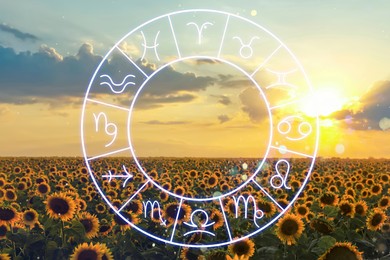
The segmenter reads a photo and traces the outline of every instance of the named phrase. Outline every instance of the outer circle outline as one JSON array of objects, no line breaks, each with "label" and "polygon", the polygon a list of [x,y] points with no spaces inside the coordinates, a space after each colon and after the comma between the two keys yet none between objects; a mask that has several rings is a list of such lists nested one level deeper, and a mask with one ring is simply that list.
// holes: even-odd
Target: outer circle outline
[{"label": "outer circle outline", "polygon": [[[142,84],[138,89],[131,103],[130,108],[128,120],[128,139],[131,153],[135,162],[139,169],[149,181],[158,188],[163,191],[174,197],[188,201],[203,201],[201,202],[216,200],[225,197],[234,193],[242,188],[255,178],[255,177],[262,167],[269,153],[270,148],[273,137],[273,133],[272,116],[271,111],[269,107],[268,101],[263,91],[259,85],[247,72],[237,65],[229,61],[220,58],[209,56],[201,56],[188,56],[177,59],[169,62],[160,67],[151,74]],[[143,169],[142,165],[140,164],[134,151],[131,139],[131,122],[132,112],[138,96],[146,85],[150,79],[151,79],[163,69],[177,62],[180,62],[189,59],[210,59],[217,60],[221,62],[226,63],[243,73],[247,77],[251,80],[261,94],[266,106],[270,121],[269,124],[270,130],[269,128],[270,134],[269,139],[266,151],[263,158],[261,162],[258,166],[253,175],[244,182],[243,182],[236,188],[224,194],[215,197],[207,198],[193,198],[181,196],[167,190],[162,187],[151,178],[149,176]]]},{"label": "outer circle outline", "polygon": [[104,200],[114,211],[117,214],[134,228],[143,234],[147,236],[162,242],[178,246],[182,246],[194,248],[209,248],[229,245],[229,244],[243,240],[252,236],[260,232],[272,224],[282,216],[292,205],[296,200],[308,181],[313,169],[315,161],[315,157],[318,151],[318,146],[320,133],[319,128],[319,119],[317,114],[315,117],[316,133],[313,156],[311,162],[306,178],[292,200],[283,211],[276,216],[274,218],[261,228],[240,238],[215,244],[207,244],[199,245],[179,243],[160,238],[141,229],[123,217],[115,208],[106,197],[97,182],[93,174],[93,170],[91,169],[86,151],[84,139],[84,124],[85,110],[89,93],[96,76],[101,67],[111,53],[118,45],[121,42],[131,34],[140,28],[152,22],[162,18],[181,13],[198,12],[205,12],[218,13],[237,18],[245,21],[263,30],[273,37],[282,47],[284,47],[293,59],[303,75],[309,88],[309,92],[313,92],[312,86],[310,81],[300,62],[287,46],[271,32],[265,28],[244,17],[226,12],[217,10],[207,9],[189,9],[169,13],[154,18],[138,26],[123,37],[108,51],[96,69],[89,83],[83,103],[81,117],[81,124],[80,124],[82,148],[83,155],[90,175],[95,186]]}]

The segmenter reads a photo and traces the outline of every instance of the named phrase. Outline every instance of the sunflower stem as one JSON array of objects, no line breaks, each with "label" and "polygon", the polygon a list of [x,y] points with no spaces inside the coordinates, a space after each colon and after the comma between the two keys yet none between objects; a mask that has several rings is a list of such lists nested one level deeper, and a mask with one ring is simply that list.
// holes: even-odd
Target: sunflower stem
[{"label": "sunflower stem", "polygon": [[61,221],[61,234],[62,242],[61,246],[63,249],[65,242],[64,227],[64,222],[63,220],[59,220]]},{"label": "sunflower stem", "polygon": [[179,260],[180,259],[180,255],[182,247],[180,245],[178,252],[176,256],[176,260]]}]

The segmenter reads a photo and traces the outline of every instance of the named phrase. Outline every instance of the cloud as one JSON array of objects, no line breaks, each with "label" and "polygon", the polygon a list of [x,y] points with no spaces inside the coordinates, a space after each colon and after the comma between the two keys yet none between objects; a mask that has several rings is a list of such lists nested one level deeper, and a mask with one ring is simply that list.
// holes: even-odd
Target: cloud
[{"label": "cloud", "polygon": [[[0,47],[0,103],[13,104],[24,104],[47,103],[56,106],[70,102],[79,102],[84,97],[86,88],[95,69],[102,60],[102,56],[95,54],[91,44],[85,43],[80,48],[77,54],[64,57],[53,48],[42,45],[37,53],[25,52],[16,53],[12,48]],[[172,67],[166,67],[150,80],[142,91],[143,99],[139,105],[148,108],[159,106],[165,103],[184,102],[189,102],[197,97],[193,93],[204,90],[215,83],[219,79],[206,76],[199,76],[194,73],[177,71]],[[123,62],[123,56],[114,56],[103,65],[108,73],[113,73],[125,68]],[[155,64],[139,60],[135,62],[148,74],[154,72],[156,68]],[[94,94],[100,94],[99,90],[95,90]],[[101,93],[105,93],[103,87]]]},{"label": "cloud", "polygon": [[220,103],[226,106],[232,103],[229,97],[228,97],[224,95],[210,95],[213,97],[218,98],[218,103]]},{"label": "cloud", "polygon": [[180,72],[176,70],[171,66],[168,66],[160,71],[157,75],[150,80],[147,85],[143,91],[144,92],[152,95],[159,96],[177,93],[178,91],[197,92],[205,89],[209,86],[216,84],[217,79],[212,77],[206,76],[198,76],[194,73],[190,72]]},{"label": "cloud", "polygon": [[40,39],[36,36],[32,34],[23,32],[8,25],[4,23],[1,23],[0,26],[0,30],[11,34],[15,37],[19,39],[24,41],[26,40],[30,40],[35,41]]},{"label": "cloud", "polygon": [[242,111],[244,111],[249,117],[251,121],[257,123],[268,117],[268,113],[263,104],[264,102],[260,96],[259,92],[256,88],[252,87],[248,87],[239,95],[242,105]]},{"label": "cloud", "polygon": [[222,124],[231,120],[232,119],[228,116],[224,114],[221,115],[220,116],[219,114],[218,119],[220,122]]},{"label": "cloud", "polygon": [[[174,103],[185,103],[190,102],[197,98],[197,96],[192,94],[173,94],[162,96],[156,96],[148,94],[144,95],[139,96],[135,104],[135,109],[153,109],[161,107],[165,104]],[[128,105],[128,101],[127,99],[123,99],[121,103],[125,104],[123,105]]]},{"label": "cloud", "polygon": [[390,116],[390,81],[377,81],[369,90],[369,91],[362,96],[359,101],[359,110],[345,109],[337,112],[331,115],[333,117],[339,120],[343,120],[347,124],[349,128],[360,130],[378,130],[386,128],[387,124],[386,117],[389,118]]},{"label": "cloud", "polygon": [[102,58],[101,56],[94,54],[92,46],[88,44],[83,44],[80,48],[77,54],[73,56],[63,57],[53,48],[43,45],[38,52],[34,53],[28,52],[23,52],[17,53],[11,48],[0,47],[0,102],[16,104],[21,104],[43,102],[59,102],[52,98],[75,97],[82,97],[93,71]]},{"label": "cloud", "polygon": [[152,125],[180,125],[187,124],[190,122],[186,121],[167,121],[163,122],[158,120],[149,120],[151,121],[146,121],[141,123]]}]

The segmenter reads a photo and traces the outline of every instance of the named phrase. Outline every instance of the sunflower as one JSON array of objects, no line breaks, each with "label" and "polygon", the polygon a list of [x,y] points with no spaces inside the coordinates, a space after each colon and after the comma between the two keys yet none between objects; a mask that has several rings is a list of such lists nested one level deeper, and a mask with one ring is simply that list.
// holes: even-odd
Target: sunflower
[{"label": "sunflower", "polygon": [[44,182],[37,184],[36,193],[37,195],[42,196],[47,195],[50,191],[51,190],[49,185],[45,182]]},{"label": "sunflower", "polygon": [[94,246],[91,242],[88,246],[88,243],[84,243],[78,245],[73,252],[73,253],[70,258],[70,260],[86,260],[84,259],[93,260],[98,260],[102,259],[103,253],[103,249],[100,244],[95,244]]},{"label": "sunflower", "polygon": [[6,237],[6,235],[9,230],[9,225],[8,225],[5,223],[1,223],[0,226],[0,240],[5,239]]},{"label": "sunflower", "polygon": [[76,202],[78,211],[82,210],[86,210],[87,208],[87,203],[85,202],[86,201],[80,198],[76,199],[75,202]]},{"label": "sunflower", "polygon": [[169,198],[169,197],[168,193],[162,191],[159,193],[159,197],[161,201],[162,202],[166,202]]},{"label": "sunflower", "polygon": [[107,244],[101,243],[96,243],[101,247],[102,253],[102,260],[114,260],[111,250],[105,245]]},{"label": "sunflower", "polygon": [[87,212],[83,212],[79,217],[79,221],[81,222],[84,227],[85,231],[85,236],[90,239],[97,236],[99,229],[99,221],[97,217]]},{"label": "sunflower", "polygon": [[326,192],[323,194],[322,195],[319,200],[320,200],[321,206],[323,207],[327,205],[336,205],[338,202],[338,198],[336,194],[332,192],[328,191],[330,192]]},{"label": "sunflower", "polygon": [[254,246],[255,247],[254,243],[249,239],[247,238],[244,239],[231,244],[228,246],[228,250],[231,254],[236,255],[239,257],[249,258],[249,257],[253,256],[255,250]]},{"label": "sunflower", "polygon": [[299,205],[295,208],[295,212],[298,213],[296,214],[302,218],[305,218],[310,211],[308,207],[304,204],[300,205]]},{"label": "sunflower", "polygon": [[385,210],[390,206],[390,197],[388,196],[384,196],[379,200],[378,205],[379,207]]},{"label": "sunflower", "polygon": [[140,200],[133,200],[131,201],[126,205],[126,209],[132,212],[137,215],[138,215],[142,214],[143,210],[143,206]]},{"label": "sunflower", "polygon": [[123,231],[127,230],[131,228],[131,225],[127,222],[129,222],[133,224],[138,224],[139,222],[139,218],[135,214],[130,211],[129,212],[123,211],[120,214],[127,220],[126,222],[123,218],[116,214],[114,216],[114,220],[117,225],[119,225],[121,230]]},{"label": "sunflower", "polygon": [[98,203],[95,207],[96,212],[99,213],[104,213],[106,210],[106,206],[102,203]]},{"label": "sunflower", "polygon": [[368,207],[365,201],[364,200],[360,200],[355,203],[355,214],[362,215],[360,216],[365,216],[367,212]]},{"label": "sunflower", "polygon": [[378,184],[376,184],[372,186],[371,189],[371,194],[374,195],[379,195],[382,191],[382,185]]},{"label": "sunflower", "polygon": [[367,228],[374,231],[379,230],[381,227],[385,222],[387,217],[383,210],[377,208],[373,210],[367,218],[366,223]]},{"label": "sunflower", "polygon": [[185,192],[185,188],[182,186],[177,186],[174,190],[173,192],[177,195],[179,196],[183,196]]},{"label": "sunflower", "polygon": [[262,210],[266,217],[271,217],[276,212],[276,208],[274,204],[268,201],[262,200],[257,200],[257,208],[261,210]]},{"label": "sunflower", "polygon": [[18,221],[20,217],[18,212],[12,207],[8,207],[2,206],[0,208],[0,224],[4,223],[13,225],[14,223]]},{"label": "sunflower", "polygon": [[327,250],[324,254],[320,256],[318,260],[322,260],[343,259],[348,259],[363,260],[362,255],[363,253],[358,251],[356,246],[354,246],[349,242],[336,242],[331,248]]},{"label": "sunflower", "polygon": [[15,191],[16,190],[11,189],[7,189],[5,192],[4,197],[6,201],[16,201],[17,199],[17,195]]},{"label": "sunflower", "polygon": [[206,178],[206,183],[207,187],[212,188],[214,188],[218,183],[218,178],[216,174],[212,174],[207,180]]},{"label": "sunflower", "polygon": [[99,231],[98,231],[100,236],[107,236],[111,231],[113,227],[114,222],[113,220],[110,224],[107,220],[103,219],[101,222],[99,229]]},{"label": "sunflower", "polygon": [[0,260],[11,260],[11,258],[9,254],[3,253],[4,254],[0,254]]},{"label": "sunflower", "polygon": [[386,223],[384,223],[381,228],[381,231],[385,233],[390,233],[390,223],[388,222]]},{"label": "sunflower", "polygon": [[189,220],[191,212],[191,208],[190,206],[183,203],[179,209],[179,204],[175,202],[173,202],[165,205],[164,210],[164,219],[166,219],[170,222],[174,222],[177,219],[178,224],[182,224],[184,222]]},{"label": "sunflower", "polygon": [[48,214],[50,218],[59,219],[63,221],[67,221],[73,218],[73,216],[76,210],[76,205],[74,201],[69,197],[62,193],[55,193],[55,194],[48,196],[46,202],[46,209]]},{"label": "sunflower", "polygon": [[291,214],[286,214],[284,217],[279,220],[276,226],[277,227],[276,232],[277,235],[280,240],[288,245],[292,245],[296,243],[296,239],[298,239],[301,235],[303,231],[304,225],[301,219],[295,215]]},{"label": "sunflower", "polygon": [[324,220],[317,218],[312,218],[310,222],[310,227],[320,233],[325,235],[329,234],[334,231],[334,228],[332,224],[325,220]]},{"label": "sunflower", "polygon": [[354,204],[353,204],[346,200],[339,202],[339,205],[338,205],[342,215],[345,215],[350,217],[353,218],[355,213],[355,209]]},{"label": "sunflower", "polygon": [[218,210],[217,209],[213,209],[210,216],[211,221],[216,222],[213,225],[213,229],[215,230],[223,226],[225,222],[224,223],[224,218],[222,213]]},{"label": "sunflower", "polygon": [[22,215],[22,220],[25,225],[31,227],[35,225],[35,223],[38,223],[38,212],[33,209],[28,209],[24,211]]}]

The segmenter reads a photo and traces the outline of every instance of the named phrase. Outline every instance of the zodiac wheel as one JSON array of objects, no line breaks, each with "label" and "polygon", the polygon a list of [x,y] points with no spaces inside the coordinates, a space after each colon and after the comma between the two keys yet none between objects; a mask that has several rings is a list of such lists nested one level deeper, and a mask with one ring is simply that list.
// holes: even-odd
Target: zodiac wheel
[{"label": "zodiac wheel", "polygon": [[[301,109],[312,90],[306,75],[299,61],[285,45],[271,32],[250,20],[222,11],[198,9],[175,12],[157,17],[139,26],[120,39],[105,56],[93,75],[85,96],[81,120],[81,135],[84,158],[93,182],[103,199],[114,213],[116,222],[122,229],[133,228],[154,239],[174,245],[189,247],[213,247],[226,245],[259,233],[269,227],[289,209],[303,190],[313,168],[318,146],[319,127],[318,118],[305,115]],[[238,107],[252,120],[255,132],[262,132],[262,137],[252,144],[256,146],[256,157],[215,159],[182,157],[158,157],[157,153],[146,154],[158,146],[148,144],[147,131],[153,131],[153,126],[168,124],[156,119],[147,121],[142,111],[153,109],[162,109],[163,105],[173,101],[187,102],[195,100],[193,92],[195,88],[213,98],[219,98],[218,102],[228,106],[236,96]],[[217,95],[212,91],[218,86],[220,92],[224,87],[232,89],[230,100],[224,95]],[[183,114],[182,110],[172,107],[159,113],[174,117],[171,113]],[[217,118],[223,123],[229,121],[230,117],[222,115]],[[252,100],[251,106],[244,104],[244,94]],[[183,124],[187,122],[171,120],[169,124]],[[205,74],[200,77],[201,65]],[[241,132],[241,140],[248,132]],[[245,230],[235,227],[246,226]],[[169,135],[168,131],[160,136]],[[204,118],[199,117],[200,124]]]}]

